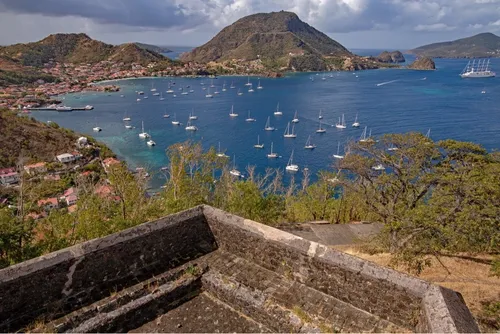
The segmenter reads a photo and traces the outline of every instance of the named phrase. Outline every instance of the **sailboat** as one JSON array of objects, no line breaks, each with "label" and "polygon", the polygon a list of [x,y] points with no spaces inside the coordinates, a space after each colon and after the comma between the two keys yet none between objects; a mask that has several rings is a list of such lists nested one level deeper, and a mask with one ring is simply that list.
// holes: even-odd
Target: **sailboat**
[{"label": "sailboat", "polygon": [[279,110],[279,102],[277,105],[276,111],[274,113],[275,116],[279,116],[283,115],[282,111]]},{"label": "sailboat", "polygon": [[198,129],[197,127],[191,124],[191,120],[188,120],[187,125],[186,124],[185,130],[190,131],[197,131]]},{"label": "sailboat", "polygon": [[212,88],[216,87],[215,86],[212,78],[210,87]]},{"label": "sailboat", "polygon": [[251,117],[250,114],[250,109],[248,112],[248,116],[246,120],[244,121],[249,122],[255,122],[256,120],[256,119]]},{"label": "sailboat", "polygon": [[156,146],[156,142],[154,141],[150,138],[147,142],[147,145],[153,147],[151,146]]},{"label": "sailboat", "polygon": [[257,89],[259,90],[263,89],[263,85],[262,87],[259,79]]},{"label": "sailboat", "polygon": [[253,86],[252,88],[252,84],[251,83],[249,90],[248,91],[249,93],[253,93],[254,91]]},{"label": "sailboat", "polygon": [[139,137],[143,139],[150,137],[150,136],[146,131],[145,133],[144,127],[144,123],[142,120],[142,131],[143,132],[139,133]]},{"label": "sailboat", "polygon": [[377,171],[381,171],[385,170],[385,168],[382,164],[378,164],[374,166],[373,165],[372,169]]},{"label": "sailboat", "polygon": [[352,123],[352,127],[356,127],[356,128],[360,127],[360,123],[358,121],[358,114],[356,114],[355,120],[353,124]]},{"label": "sailboat", "polygon": [[292,125],[292,130],[290,133],[290,121],[287,125],[284,135],[284,138],[296,138],[296,133],[295,135],[294,130],[295,124]]},{"label": "sailboat", "polygon": [[125,127],[127,129],[132,129],[133,128],[132,125],[128,124],[126,124]]},{"label": "sailboat", "polygon": [[426,137],[429,138],[430,138],[431,129],[429,128],[426,134]]},{"label": "sailboat", "polygon": [[267,154],[267,157],[270,158],[278,158],[278,154],[275,152],[273,152],[273,141],[271,144],[271,150],[269,154]]},{"label": "sailboat", "polygon": [[371,129],[369,134],[367,138],[367,127],[365,126],[364,130],[360,137],[359,142],[366,143],[370,143],[375,141],[371,138]]},{"label": "sailboat", "polygon": [[391,146],[386,150],[391,151],[397,151],[399,148],[392,143],[391,142]]},{"label": "sailboat", "polygon": [[333,157],[337,159],[343,159],[344,157],[344,155],[340,155],[340,142],[338,142],[338,145],[337,154],[334,154]]},{"label": "sailboat", "polygon": [[180,125],[180,122],[176,120],[176,113],[174,113],[174,119],[171,123],[174,125]]},{"label": "sailboat", "polygon": [[247,86],[251,86],[252,84],[250,82],[249,75],[248,77],[248,82],[244,85]]},{"label": "sailboat", "polygon": [[150,91],[152,92],[156,92],[157,90],[158,89],[154,88],[154,82],[152,82],[152,87]]},{"label": "sailboat", "polygon": [[264,130],[267,131],[274,131],[275,129],[275,128],[271,126],[270,121],[270,117],[268,117]]},{"label": "sailboat", "polygon": [[99,132],[102,131],[102,128],[98,127],[100,126],[96,126],[94,127],[93,128],[94,133],[95,132]]},{"label": "sailboat", "polygon": [[214,93],[214,95],[220,94],[220,93],[217,89],[217,88],[216,86]]},{"label": "sailboat", "polygon": [[170,117],[169,113],[168,115],[166,109],[165,112],[163,116],[163,118],[169,118]]},{"label": "sailboat", "polygon": [[482,89],[481,94],[486,94],[486,91],[484,87],[483,90]]},{"label": "sailboat", "polygon": [[299,122],[297,110],[294,115],[294,117],[291,122],[293,123],[297,123]]},{"label": "sailboat", "polygon": [[190,114],[189,119],[190,120],[197,120],[198,117],[194,115],[194,108]]},{"label": "sailboat", "polygon": [[239,96],[243,95],[243,94],[239,88],[237,94]]},{"label": "sailboat", "polygon": [[336,128],[341,129],[345,129],[346,127],[345,121],[344,114],[342,114],[342,118],[339,117],[339,121],[336,125]]},{"label": "sailboat", "polygon": [[131,121],[131,118],[126,115],[126,111],[123,119],[123,121]]},{"label": "sailboat", "polygon": [[159,100],[161,101],[165,100],[165,99],[162,94],[162,92],[160,92],[160,96]]},{"label": "sailboat", "polygon": [[204,96],[207,98],[213,98],[213,96],[214,95],[210,94],[210,89],[208,89],[208,91],[206,95]]},{"label": "sailboat", "polygon": [[181,95],[188,95],[189,94],[188,90],[183,89],[185,88],[180,88],[182,89]]},{"label": "sailboat", "polygon": [[226,87],[226,83],[224,82],[222,90],[223,92],[227,91]]},{"label": "sailboat", "polygon": [[154,96],[160,96],[160,93],[159,92],[155,92],[151,95]]},{"label": "sailboat", "polygon": [[312,150],[316,148],[316,145],[312,144],[311,141],[311,137],[309,134],[308,140],[307,140],[304,148],[307,149],[308,149]]},{"label": "sailboat", "polygon": [[258,140],[257,144],[254,145],[254,148],[261,149],[263,149],[264,148],[264,144],[261,144],[260,141],[260,136],[258,136]]},{"label": "sailboat", "polygon": [[317,131],[316,129],[316,133],[325,133],[326,131],[326,129],[322,128],[322,123],[320,120],[319,125],[319,127]]},{"label": "sailboat", "polygon": [[322,111],[321,108],[319,114],[318,119],[323,119]]},{"label": "sailboat", "polygon": [[238,169],[237,171],[235,160],[235,156],[233,156],[233,168],[234,169],[230,170],[230,174],[237,177],[241,177],[241,173]]},{"label": "sailboat", "polygon": [[232,81],[230,87],[230,89],[235,89],[236,87],[234,85],[234,81]]},{"label": "sailboat", "polygon": [[173,94],[174,92],[174,91],[171,87],[169,83],[168,88],[169,89],[165,92],[168,94]]},{"label": "sailboat", "polygon": [[231,110],[231,112],[229,114],[230,117],[237,117],[238,115],[238,114],[234,112],[234,105],[232,105]]},{"label": "sailboat", "polygon": [[221,151],[221,146],[219,141],[218,145],[218,149],[217,156],[219,157],[226,158],[228,157],[225,153]]},{"label": "sailboat", "polygon": [[295,164],[293,164],[293,160],[294,150],[292,150],[292,152],[286,167],[286,170],[290,172],[297,172],[299,170],[299,166]]}]

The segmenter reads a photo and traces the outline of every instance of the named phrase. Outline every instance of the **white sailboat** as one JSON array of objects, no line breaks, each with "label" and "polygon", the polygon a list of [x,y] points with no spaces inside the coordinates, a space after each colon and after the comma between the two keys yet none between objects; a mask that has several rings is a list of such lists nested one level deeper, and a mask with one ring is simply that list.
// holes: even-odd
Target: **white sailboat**
[{"label": "white sailboat", "polygon": [[96,126],[94,127],[93,128],[94,133],[95,132],[99,132],[102,131],[102,128],[98,127],[100,126]]},{"label": "white sailboat", "polygon": [[268,117],[264,130],[267,131],[274,131],[275,129],[275,128],[271,126],[270,121],[270,117]]},{"label": "white sailboat", "polygon": [[249,122],[255,122],[256,120],[256,119],[251,117],[250,113],[250,109],[248,112],[248,116],[246,120],[244,121]]},{"label": "white sailboat", "polygon": [[471,65],[470,60],[460,75],[463,78],[486,78],[495,77],[497,74],[490,69],[490,62],[489,58],[488,61],[484,60],[478,60],[477,64],[475,58],[472,63]]},{"label": "white sailboat", "polygon": [[157,90],[158,89],[154,88],[154,82],[152,82],[152,87],[150,91],[152,92],[156,92]]},{"label": "white sailboat", "polygon": [[298,123],[299,121],[298,117],[298,113],[299,112],[295,111],[294,117],[291,122],[294,123]]},{"label": "white sailboat", "polygon": [[143,132],[139,133],[139,137],[143,139],[145,139],[151,136],[146,132],[145,133],[144,127],[144,123],[142,120],[141,124],[142,122],[142,131]]},{"label": "white sailboat", "polygon": [[352,127],[358,128],[359,126],[360,128],[360,123],[358,121],[358,114],[356,114],[355,120],[353,124],[352,123]]},{"label": "white sailboat", "polygon": [[397,151],[399,148],[392,143],[391,142],[391,146],[386,150],[391,151]]},{"label": "white sailboat", "polygon": [[244,85],[247,86],[251,86],[252,84],[250,82],[249,75],[248,77],[248,82]]},{"label": "white sailboat", "polygon": [[430,138],[431,129],[429,128],[425,136],[428,138]]},{"label": "white sailboat", "polygon": [[382,164],[378,164],[374,166],[373,165],[372,169],[377,171],[381,171],[385,170],[385,168]]},{"label": "white sailboat", "polygon": [[257,144],[254,145],[254,148],[261,149],[265,148],[264,147],[264,144],[261,144],[260,141],[260,136],[258,136],[258,139]]},{"label": "white sailboat", "polygon": [[337,154],[334,154],[333,157],[337,159],[343,159],[344,157],[344,155],[341,155],[340,152],[340,142],[338,142],[338,145]]},{"label": "white sailboat", "polygon": [[249,93],[253,93],[254,91],[252,84],[248,87],[250,87],[248,91]]},{"label": "white sailboat", "polygon": [[176,120],[176,113],[174,113],[174,118],[171,123],[174,125],[178,125],[176,126],[180,125],[180,122]]},{"label": "white sailboat", "polygon": [[150,138],[147,142],[147,145],[153,147],[151,146],[156,146],[156,142],[154,141]]},{"label": "white sailboat", "polygon": [[194,114],[194,108],[190,114],[189,119],[190,120],[196,120],[199,118],[195,115]]},{"label": "white sailboat", "polygon": [[198,129],[197,127],[191,124],[191,120],[188,120],[187,124],[185,128],[186,131],[197,131]]},{"label": "white sailboat", "polygon": [[182,90],[181,95],[188,95],[189,93],[187,89],[186,91],[183,87]]},{"label": "white sailboat", "polygon": [[229,114],[230,117],[237,117],[238,115],[238,114],[234,112],[234,105],[232,105],[231,110]]},{"label": "white sailboat", "polygon": [[154,96],[160,96],[160,93],[159,92],[155,92],[151,95]]},{"label": "white sailboat", "polygon": [[295,124],[292,125],[292,129],[290,133],[290,121],[287,125],[285,132],[283,136],[285,137],[283,138],[296,138],[296,133],[295,135],[294,130]]},{"label": "white sailboat", "polygon": [[221,150],[221,146],[219,141],[218,145],[218,149],[217,156],[220,157],[225,158],[230,157],[228,156],[223,152]]},{"label": "white sailboat", "polygon": [[174,92],[174,91],[171,87],[169,83],[168,90],[165,92],[168,94],[173,94]]},{"label": "white sailboat", "polygon": [[341,129],[345,129],[346,127],[344,114],[342,114],[342,118],[339,117],[339,120],[337,124],[336,122],[336,128]]},{"label": "white sailboat", "polygon": [[371,143],[375,141],[371,138],[371,129],[369,134],[367,137],[367,127],[365,126],[364,130],[360,137],[359,142],[364,143]]},{"label": "white sailboat", "polygon": [[274,113],[275,116],[279,116],[283,115],[282,111],[279,110],[279,102],[277,105],[276,111]]},{"label": "white sailboat", "polygon": [[234,85],[234,81],[232,81],[230,87],[230,89],[235,89],[236,87]]},{"label": "white sailboat", "polygon": [[165,99],[162,94],[162,92],[160,92],[160,96],[159,100],[161,101],[165,100]]},{"label": "white sailboat", "polygon": [[134,127],[132,125],[128,124],[126,124],[125,127],[127,129],[131,129]]},{"label": "white sailboat", "polygon": [[322,128],[322,123],[320,120],[319,125],[319,127],[317,131],[316,129],[316,133],[326,133],[326,129]]},{"label": "white sailboat", "polygon": [[239,96],[243,95],[243,94],[239,88],[237,94]]},{"label": "white sailboat", "polygon": [[322,111],[320,108],[318,119],[323,119]]},{"label": "white sailboat", "polygon": [[234,155],[233,158],[233,167],[231,171],[230,169],[230,174],[237,177],[241,177],[241,172],[236,168],[235,157]]},{"label": "white sailboat", "polygon": [[127,116],[126,111],[123,119],[123,121],[131,121],[131,118]]},{"label": "white sailboat", "polygon": [[224,82],[222,90],[223,92],[227,91],[226,87],[226,83]]},{"label": "white sailboat", "polygon": [[214,95],[210,94],[210,89],[208,89],[208,91],[206,95],[204,96],[207,98],[213,98],[213,96]]},{"label": "white sailboat", "polygon": [[170,117],[169,113],[168,115],[166,109],[165,112],[163,116],[163,118],[169,118]]},{"label": "white sailboat", "polygon": [[286,170],[290,172],[297,172],[299,170],[299,166],[295,164],[293,164],[293,160],[294,150],[292,150],[292,152],[286,167]]},{"label": "white sailboat", "polygon": [[278,154],[275,152],[273,152],[273,141],[271,144],[271,149],[269,154],[267,154],[267,157],[270,158],[275,159],[273,158],[278,158]]},{"label": "white sailboat", "polygon": [[217,88],[218,87],[215,87],[214,94],[215,95],[220,94],[220,93]]},{"label": "white sailboat", "polygon": [[139,102],[142,100],[139,98],[137,98],[136,101]]},{"label": "white sailboat", "polygon": [[263,89],[263,86],[261,84],[259,79],[257,89],[259,90]]},{"label": "white sailboat", "polygon": [[316,148],[316,145],[312,144],[311,141],[311,137],[310,134],[307,140],[304,148],[307,149],[312,150]]}]

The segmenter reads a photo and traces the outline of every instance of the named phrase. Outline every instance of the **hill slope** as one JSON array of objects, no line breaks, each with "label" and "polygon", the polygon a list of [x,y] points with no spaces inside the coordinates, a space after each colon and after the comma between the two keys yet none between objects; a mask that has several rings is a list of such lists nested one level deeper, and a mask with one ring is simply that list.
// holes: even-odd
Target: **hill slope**
[{"label": "hill slope", "polygon": [[[8,57],[26,66],[40,67],[51,60],[59,62],[76,63],[95,63],[106,60],[125,60],[129,62],[133,61],[142,63],[159,60],[166,58],[155,52],[144,49],[134,44],[124,44],[115,46],[92,39],[85,34],[53,34],[37,42],[0,47],[0,56]],[[128,51],[131,54],[116,56],[121,52]]]},{"label": "hill slope", "polygon": [[173,51],[169,49],[164,47],[148,44],[136,42],[135,44],[141,48],[144,49],[158,53],[162,54],[163,53],[169,53]]},{"label": "hill slope", "polygon": [[431,44],[419,47],[408,51],[408,53],[414,54],[420,56],[424,56],[440,58],[459,58],[500,57],[500,37],[492,33],[482,33],[477,35],[453,41]]},{"label": "hill slope", "polygon": [[295,13],[280,11],[282,12],[260,13],[244,17],[219,32],[212,40],[188,53],[182,55],[181,59],[187,61],[205,62],[226,60],[234,58],[252,60],[259,58],[277,58],[289,56],[289,54],[311,54],[319,56],[334,55],[350,55],[349,51],[343,46],[326,35],[300,20]]}]

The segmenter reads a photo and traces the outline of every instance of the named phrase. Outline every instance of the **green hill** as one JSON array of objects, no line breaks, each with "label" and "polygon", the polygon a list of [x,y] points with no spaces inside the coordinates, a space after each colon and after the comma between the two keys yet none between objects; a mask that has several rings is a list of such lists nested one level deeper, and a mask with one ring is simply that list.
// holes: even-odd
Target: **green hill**
[{"label": "green hill", "polygon": [[148,44],[136,42],[135,44],[141,48],[144,49],[158,53],[162,54],[163,53],[169,53],[173,51],[169,49],[164,47]]},{"label": "green hill", "polygon": [[423,56],[439,58],[470,58],[493,57],[500,57],[500,37],[492,33],[482,33],[474,36],[447,42],[437,43],[426,45],[408,51],[408,53],[414,54],[418,56]]},{"label": "green hill", "polygon": [[226,27],[207,43],[183,55],[181,59],[185,61],[195,61],[199,62],[222,61],[236,58],[250,60],[270,58],[275,59],[294,55],[339,56],[351,55],[349,51],[340,44],[301,20],[296,14],[290,12],[280,11],[282,12],[262,13],[247,16]]},{"label": "green hill", "polygon": [[[0,56],[8,57],[26,66],[40,67],[51,60],[59,62],[74,63],[89,63],[91,64],[106,60],[112,60],[128,62],[137,62],[142,63],[163,60],[165,57],[153,51],[147,50],[132,43],[115,46],[92,39],[85,34],[53,34],[37,42],[0,47]],[[118,54],[125,51],[130,54],[124,55]]]}]

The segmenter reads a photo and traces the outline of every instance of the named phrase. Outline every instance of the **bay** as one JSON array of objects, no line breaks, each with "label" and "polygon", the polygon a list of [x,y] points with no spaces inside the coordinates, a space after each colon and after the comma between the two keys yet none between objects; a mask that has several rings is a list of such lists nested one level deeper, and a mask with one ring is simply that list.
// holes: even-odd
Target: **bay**
[{"label": "bay", "polygon": [[[327,73],[324,81],[322,73],[296,73],[278,79],[260,78],[263,90],[256,90],[258,78],[250,77],[256,92],[248,93],[247,77],[220,77],[213,80],[220,94],[211,99],[205,97],[206,91],[201,87],[209,87],[212,82],[209,78],[145,78],[116,81],[122,90],[117,93],[77,93],[64,96],[63,104],[73,107],[93,105],[95,110],[67,112],[41,111],[33,112],[32,116],[44,122],[53,121],[64,127],[92,136],[106,144],[132,168],[143,167],[156,172],[168,163],[165,150],[169,145],[187,140],[201,142],[205,148],[220,145],[231,158],[235,155],[237,167],[242,171],[249,165],[255,165],[258,172],[263,173],[267,167],[284,169],[293,149],[294,161],[302,169],[308,167],[313,174],[320,170],[331,169],[334,163],[332,155],[337,153],[337,143],[341,142],[341,153],[347,142],[358,139],[365,125],[374,136],[412,131],[427,132],[430,128],[432,140],[453,139],[479,143],[492,152],[500,147],[500,79],[460,79],[459,74],[468,61],[461,59],[436,59],[437,71],[417,71],[402,69],[387,69],[351,72]],[[295,125],[297,139],[282,138],[286,125],[293,117],[296,110],[301,121]],[[142,122],[158,146],[149,147],[138,136]],[[199,131],[192,133],[184,129],[190,113],[193,109],[199,119],[194,122]],[[316,134],[319,124],[318,115],[321,108],[326,134]],[[273,160],[266,158],[272,141],[280,158]],[[333,125],[345,114],[347,129],[339,130]],[[151,180],[152,188],[159,188],[163,182],[158,172]],[[304,146],[309,134],[317,148],[313,151],[305,150]],[[126,113],[135,129],[126,129],[122,120]],[[263,131],[268,115],[276,131]],[[152,85],[163,94],[164,102],[150,92]],[[188,86],[195,92],[182,96],[178,88]],[[500,59],[492,59],[492,69],[500,73]],[[262,151],[254,148],[258,134],[265,147]],[[185,126],[175,126],[171,124],[174,113]],[[358,130],[351,127],[357,113],[361,126]],[[232,118],[228,115],[232,105],[239,116]],[[249,109],[256,122],[245,122]],[[273,116],[279,102],[283,116]],[[165,93],[171,82],[176,96]],[[96,133],[91,130],[97,124],[103,132]],[[148,99],[138,96],[136,91],[144,91]],[[291,175],[285,172],[285,182],[289,182]],[[221,92],[224,81],[228,91]],[[172,118],[162,118],[166,111]],[[239,88],[244,93],[240,96],[236,95]],[[294,175],[299,181],[302,172]],[[237,89],[229,88],[232,81]]]}]

